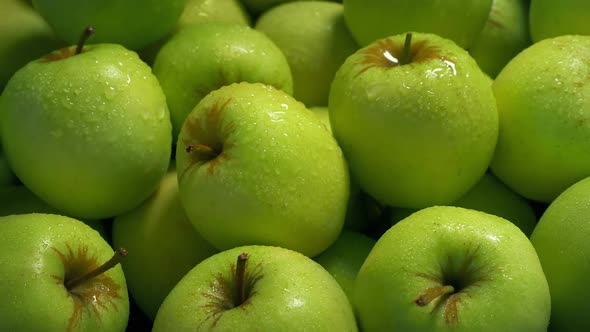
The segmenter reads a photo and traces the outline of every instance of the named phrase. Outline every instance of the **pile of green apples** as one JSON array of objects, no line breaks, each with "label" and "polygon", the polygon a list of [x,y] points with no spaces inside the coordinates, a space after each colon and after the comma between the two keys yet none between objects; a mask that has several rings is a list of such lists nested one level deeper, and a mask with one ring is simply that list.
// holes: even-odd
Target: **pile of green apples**
[{"label": "pile of green apples", "polygon": [[582,0],[388,0],[299,1],[287,0],[0,0],[0,331],[590,331],[590,291],[586,285],[590,271],[590,2]]}]

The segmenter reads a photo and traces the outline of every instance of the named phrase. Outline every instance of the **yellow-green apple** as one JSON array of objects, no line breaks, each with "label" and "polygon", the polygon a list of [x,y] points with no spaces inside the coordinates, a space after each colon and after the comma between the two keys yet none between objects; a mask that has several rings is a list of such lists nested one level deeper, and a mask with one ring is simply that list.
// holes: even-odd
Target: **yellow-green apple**
[{"label": "yellow-green apple", "polygon": [[574,183],[590,175],[590,151],[587,147],[590,143],[590,86],[587,81],[590,70],[590,36],[580,36],[568,35],[543,40],[532,45],[520,53],[507,64],[492,84],[497,103],[500,125],[500,130],[495,154],[490,166],[494,174],[514,191],[531,200],[549,203],[563,191]]},{"label": "yellow-green apple", "polygon": [[6,83],[14,73],[28,62],[34,60],[47,53],[61,46],[61,44],[54,35],[51,29],[39,14],[34,11],[30,6],[20,0],[2,0],[0,3],[0,13],[2,13],[2,18],[0,21],[0,93]]},{"label": "yellow-green apple", "polygon": [[177,173],[173,167],[162,180],[156,192],[139,207],[114,219],[112,233],[114,247],[124,247],[133,253],[122,262],[130,294],[142,311],[153,321],[160,305],[179,280],[199,262],[217,252],[215,248],[204,240],[194,229],[188,220],[181,205],[178,192]]},{"label": "yellow-green apple", "polygon": [[100,219],[120,214],[137,206],[153,192],[166,171],[170,160],[172,142],[170,118],[164,94],[150,67],[140,60],[136,53],[116,44],[98,44],[84,46],[80,45],[63,48],[31,62],[17,72],[8,83],[0,99],[0,130],[5,155],[17,177],[35,194],[52,206],[70,216],[86,219]]},{"label": "yellow-green apple", "polygon": [[[4,187],[0,187],[0,216],[6,216],[16,214],[42,213],[64,215],[64,214],[51,206],[32,193],[29,189],[22,185],[12,185]],[[110,240],[110,235],[107,231],[106,225],[109,221],[101,220],[80,220],[98,232],[108,243]]]},{"label": "yellow-green apple", "polygon": [[526,0],[493,0],[492,8],[488,18],[484,27],[469,49],[470,55],[474,58],[485,73],[494,78],[507,63],[522,50],[530,45],[529,24],[528,18],[529,10],[528,4]]},{"label": "yellow-green apple", "polygon": [[303,105],[285,92],[265,84],[244,82],[226,86],[212,92],[202,99],[186,119],[178,140],[176,156],[181,201],[189,219],[202,237],[221,250],[249,244],[275,245],[298,251],[312,257],[323,251],[337,239],[343,226],[349,194],[349,171],[340,147],[319,119]]},{"label": "yellow-green apple", "polygon": [[442,206],[423,209],[394,225],[378,240],[359,271],[354,286],[354,304],[361,328],[367,331],[547,331],[551,309],[549,288],[541,264],[533,246],[524,233],[505,219],[478,211],[455,207]]},{"label": "yellow-green apple", "polygon": [[185,7],[176,25],[177,30],[196,24],[210,22],[221,22],[234,23],[249,26],[251,23],[251,19],[240,0],[187,0]]},{"label": "yellow-green apple", "polygon": [[568,188],[555,199],[544,212],[531,236],[531,241],[537,252],[548,282],[551,294],[551,308],[550,331],[585,331],[590,330],[590,318],[587,314],[590,310],[590,304],[586,300],[590,294],[590,290],[580,285],[585,285],[590,271],[588,238],[590,237],[590,178],[586,178],[577,182]]},{"label": "yellow-green apple", "polygon": [[33,6],[44,18],[51,27],[57,36],[71,44],[78,42],[79,34],[86,26],[91,25],[95,27],[97,31],[94,41],[98,43],[110,43],[121,44],[127,48],[137,50],[157,41],[173,30],[183,10],[187,0],[127,0],[123,1],[115,0],[92,0],[88,1],[66,0],[32,0]]},{"label": "yellow-green apple", "polygon": [[154,323],[153,332],[176,331],[255,331],[357,331],[356,321],[351,307],[343,291],[331,275],[313,260],[297,252],[279,247],[265,246],[244,246],[226,250],[205,260],[192,269],[175,287],[161,306]]},{"label": "yellow-green apple", "polygon": [[174,139],[176,139],[186,117],[202,98],[212,91],[235,82],[262,82],[292,94],[293,83],[289,65],[283,53],[266,35],[249,27],[233,24],[211,22],[185,28],[171,38],[161,49],[155,59],[153,70],[159,81],[166,96],[171,115]]},{"label": "yellow-green apple", "polygon": [[585,0],[562,0],[558,1],[550,0],[530,0],[530,7],[529,15],[530,23],[530,31],[533,41],[537,42],[543,39],[572,34],[585,35],[590,34],[590,26],[588,23],[588,14],[590,11],[590,2]]},{"label": "yellow-green apple", "polygon": [[275,6],[285,3],[297,1],[329,1],[327,0],[242,0],[242,2],[246,7],[249,11],[255,15],[258,15],[270,9]]},{"label": "yellow-green apple", "polygon": [[341,233],[339,238],[327,249],[313,259],[327,270],[334,278],[345,292],[352,304],[353,289],[356,276],[362,265],[376,242],[375,240],[361,233],[346,230]]},{"label": "yellow-green apple", "polygon": [[0,331],[125,331],[129,314],[129,302],[124,274],[118,263],[126,254],[124,248],[114,252],[108,243],[95,231],[80,221],[68,217],[50,214],[23,214],[0,217],[0,233],[2,237],[0,244],[0,293],[2,297],[0,304]]},{"label": "yellow-green apple", "polygon": [[329,116],[333,132],[344,152],[352,173],[363,190],[382,204],[408,208],[421,208],[429,206],[449,204],[467,192],[485,172],[493,155],[498,133],[498,116],[494,97],[489,80],[469,54],[450,40],[431,34],[409,33],[381,39],[351,55],[339,69],[332,84],[329,99]]},{"label": "yellow-green apple", "polygon": [[475,40],[484,26],[492,5],[492,0],[480,0],[476,1],[468,0],[442,1],[438,0],[347,0],[343,2],[345,20],[352,34],[359,44],[365,46],[370,44],[379,39],[411,31],[436,34],[442,37],[450,39],[463,48],[468,48]]},{"label": "yellow-green apple", "polygon": [[308,106],[327,106],[330,86],[336,72],[348,56],[355,52],[358,48],[346,26],[343,16],[343,7],[340,3],[316,1],[297,1],[279,5],[268,10],[259,17],[254,28],[265,33],[281,50],[287,58],[293,78],[293,97]]}]

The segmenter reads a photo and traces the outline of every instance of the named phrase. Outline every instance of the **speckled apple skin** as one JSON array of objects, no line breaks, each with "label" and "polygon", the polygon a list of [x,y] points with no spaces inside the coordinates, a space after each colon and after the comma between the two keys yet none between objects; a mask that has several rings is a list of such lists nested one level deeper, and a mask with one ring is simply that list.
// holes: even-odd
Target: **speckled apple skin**
[{"label": "speckled apple skin", "polygon": [[69,253],[68,244],[74,254],[86,248],[88,257],[95,257],[98,265],[107,261],[115,254],[109,244],[94,230],[80,221],[63,216],[47,214],[24,214],[0,217],[0,233],[3,239],[0,243],[0,265],[2,277],[0,281],[0,293],[2,297],[0,304],[0,330],[15,331],[125,331],[129,314],[129,302],[125,278],[120,265],[115,267],[102,275],[113,280],[120,288],[110,288],[116,296],[107,300],[104,295],[96,298],[95,304],[86,303],[78,315],[74,315],[75,301],[59,279],[63,280],[65,272],[63,262],[58,252],[65,254]]},{"label": "speckled apple skin", "polygon": [[[361,328],[367,331],[547,331],[551,304],[548,285],[536,252],[528,238],[514,225],[505,219],[481,212],[457,207],[438,206],[424,209],[413,214],[393,226],[378,240],[358,273],[355,283],[354,303]],[[426,289],[442,285],[433,278],[441,275],[442,269],[454,266],[458,272],[466,261],[471,262],[465,270],[482,275],[478,282],[469,284],[458,295],[456,320],[446,316],[447,309],[442,302],[437,308],[438,303],[450,298],[436,299],[426,306],[419,306],[414,302]]]},{"label": "speckled apple skin", "polygon": [[[240,83],[220,88],[203,99],[191,113],[184,124],[177,145],[176,156],[181,200],[188,217],[201,235],[221,251],[240,245],[255,244],[276,245],[299,251],[311,257],[320,253],[336,240],[343,226],[349,194],[349,178],[347,164],[337,143],[321,121],[302,104],[284,92],[260,83]],[[194,162],[191,154],[185,151],[188,144],[223,144],[223,153],[210,162]]]},{"label": "speckled apple skin", "polygon": [[512,189],[528,199],[549,203],[567,188],[576,182],[590,175],[590,152],[588,148],[590,141],[590,82],[588,78],[590,71],[590,36],[562,36],[536,43],[519,54],[503,69],[494,82],[493,89],[497,100],[500,123],[500,130],[497,147],[491,166],[492,172]]},{"label": "speckled apple skin", "polygon": [[[347,59],[336,75],[331,88],[329,102],[329,114],[332,130],[349,163],[351,171],[362,189],[382,203],[397,207],[420,208],[435,205],[446,205],[457,199],[470,189],[486,171],[492,157],[498,134],[498,116],[495,101],[489,81],[468,53],[449,40],[430,34],[413,33],[412,45],[421,45],[426,52],[435,52],[436,56],[427,60],[394,67],[372,66],[367,61],[384,61],[384,54],[391,45],[403,46],[405,34],[384,39],[358,51]],[[370,49],[376,53],[367,55]]]},{"label": "speckled apple skin", "polygon": [[590,248],[587,241],[590,236],[590,224],[587,219],[590,214],[590,178],[584,178],[567,189],[556,198],[547,209],[541,218],[531,237],[531,241],[537,252],[550,287],[552,306],[550,325],[550,331],[585,331],[590,329],[590,319],[588,315],[590,304],[586,300],[590,295],[590,291],[586,285],[590,271],[589,259],[590,255]]},{"label": "speckled apple skin", "polygon": [[[170,117],[163,92],[148,66],[140,61],[136,53],[114,44],[100,44],[87,47],[82,54],[55,61],[49,61],[45,58],[31,62],[15,74],[6,87],[0,99],[1,130],[4,153],[15,174],[33,192],[58,210],[75,217],[93,219],[112,217],[134,208],[150,195],[166,172],[170,158],[172,142]],[[57,54],[68,53],[63,48]]]},{"label": "speckled apple skin", "polygon": [[172,119],[174,142],[176,140],[186,117],[202,98],[212,91],[228,84],[242,82],[258,82],[271,85],[290,94],[293,92],[293,80],[288,62],[281,50],[264,34],[247,26],[215,22],[209,22],[185,28],[169,40],[161,49],[155,59],[153,70],[159,81],[166,96]]},{"label": "speckled apple skin", "polygon": [[[223,331],[357,331],[354,314],[345,294],[333,277],[317,263],[300,253],[278,247],[262,246],[245,246],[231,249],[212,256],[193,268],[175,287],[161,306],[155,321],[153,331],[209,331],[213,329]],[[246,268],[259,278],[254,284],[251,297],[240,306],[222,312],[217,316],[212,315],[212,296],[218,295],[219,285],[215,278],[219,276],[231,280],[232,266],[235,266],[238,255],[243,253],[249,254]]]}]

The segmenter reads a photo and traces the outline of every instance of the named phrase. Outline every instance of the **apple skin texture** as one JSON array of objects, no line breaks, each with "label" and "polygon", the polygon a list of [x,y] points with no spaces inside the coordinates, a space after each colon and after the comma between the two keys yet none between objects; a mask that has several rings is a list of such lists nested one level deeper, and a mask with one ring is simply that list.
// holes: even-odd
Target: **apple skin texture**
[{"label": "apple skin texture", "polygon": [[172,141],[170,119],[164,95],[157,81],[146,64],[140,61],[136,53],[114,44],[87,45],[81,54],[54,61],[48,61],[49,57],[57,57],[71,52],[74,48],[67,48],[30,63],[18,71],[8,83],[0,100],[0,120],[2,139],[5,155],[18,178],[34,193],[52,206],[68,215],[80,218],[99,219],[114,216],[134,208],[150,195],[166,172],[170,160]]},{"label": "apple skin texture", "polygon": [[353,36],[360,45],[365,46],[370,44],[379,39],[409,31],[413,31],[436,34],[442,37],[450,39],[463,48],[469,48],[475,40],[484,26],[492,5],[492,0],[459,0],[451,1],[429,0],[343,0],[345,20]]},{"label": "apple skin texture", "polygon": [[[354,303],[361,328],[366,331],[546,331],[550,314],[550,293],[540,262],[530,241],[516,226],[502,218],[472,210],[454,207],[430,207],[417,212],[391,227],[377,242],[358,273],[355,283]],[[445,284],[461,285],[461,271],[468,271],[463,277],[464,288],[458,287],[455,293],[437,298],[425,306],[418,306],[415,302],[425,290]]]},{"label": "apple skin texture", "polygon": [[[309,258],[297,252],[279,247],[261,246],[245,246],[231,249],[215,255],[203,261],[189,272],[177,285],[162,304],[154,323],[153,332],[168,331],[342,331],[357,331],[354,314],[345,294],[333,277],[318,264]],[[216,296],[222,298],[219,275],[232,285],[232,268],[235,268],[237,256],[243,253],[249,254],[246,268],[255,280],[249,297],[241,306],[220,310],[212,297]]]},{"label": "apple skin texture", "polygon": [[[85,287],[85,292],[81,291],[82,296],[69,293],[62,283],[68,270],[64,265],[61,255],[79,257],[81,253],[97,267],[110,259],[114,255],[113,250],[98,233],[80,221],[62,216],[47,214],[24,214],[0,217],[0,233],[4,239],[0,243],[0,264],[2,277],[0,281],[0,293],[3,299],[0,303],[0,331],[125,331],[129,314],[129,300],[123,271],[119,265],[78,287]],[[70,270],[75,271],[76,262],[81,263],[88,261],[84,259],[77,260],[70,260]],[[96,296],[93,300],[84,297]],[[85,268],[80,274],[88,272]],[[103,293],[107,289],[108,294]]]},{"label": "apple skin texture", "polygon": [[353,174],[364,191],[382,203],[392,206],[417,209],[435,205],[447,205],[460,197],[474,185],[485,172],[492,157],[498,134],[498,113],[489,80],[468,53],[449,40],[430,34],[413,33],[412,46],[418,52],[411,63],[397,66],[384,55],[393,56],[403,49],[405,34],[380,40],[350,56],[338,71],[332,84],[329,100],[329,115],[333,132],[346,156]]},{"label": "apple skin texture", "polygon": [[[188,116],[179,137],[176,155],[181,200],[188,217],[201,235],[220,250],[248,244],[275,245],[298,251],[313,258],[337,239],[343,226],[349,194],[349,171],[341,150],[330,133],[316,116],[303,105],[284,92],[260,83],[240,83],[223,87],[207,95]],[[196,154],[185,151],[190,144],[202,144],[224,151],[211,161],[199,159]]]},{"label": "apple skin texture", "polygon": [[222,22],[239,24],[247,26],[251,25],[251,19],[240,1],[241,0],[187,0],[185,7],[180,17],[177,22],[176,29],[179,30],[192,25],[197,24],[211,22]]},{"label": "apple skin texture", "polygon": [[130,49],[140,49],[162,38],[173,30],[184,8],[186,0],[97,0],[86,1],[72,0],[32,0],[33,6],[50,25],[57,36],[71,44],[77,43],[83,30],[90,25],[96,28],[96,33],[92,38],[92,43],[109,43],[120,44]]},{"label": "apple skin texture", "polygon": [[266,35],[249,27],[240,25],[211,22],[185,28],[170,39],[162,48],[156,57],[153,68],[154,73],[158,79],[166,96],[171,115],[173,127],[173,136],[176,140],[186,117],[202,98],[212,91],[225,85],[240,81],[259,82],[274,86],[290,94],[293,92],[293,82],[289,65],[283,53]]},{"label": "apple skin texture", "polygon": [[160,305],[179,280],[189,271],[202,260],[216,253],[216,249],[208,243],[196,232],[187,218],[181,205],[178,191],[177,172],[172,168],[161,181],[160,186],[154,194],[137,208],[125,214],[116,217],[113,222],[113,243],[115,248],[123,247],[133,254],[126,257],[122,263],[130,293],[137,304],[146,315],[153,321]]},{"label": "apple skin texture", "polygon": [[351,35],[344,21],[342,4],[330,2],[314,1],[300,1],[279,5],[265,12],[258,18],[255,28],[265,33],[281,50],[285,55],[289,63],[293,78],[293,96],[308,106],[327,106],[330,86],[336,72],[347,57],[356,51],[358,47]]},{"label": "apple skin texture", "polygon": [[353,292],[356,276],[362,265],[376,242],[377,241],[363,234],[356,232],[344,230],[336,241],[327,249],[313,259],[327,270],[334,278],[345,292],[351,303],[353,299]]},{"label": "apple skin texture", "polygon": [[62,45],[54,35],[51,29],[39,14],[34,11],[31,7],[20,0],[2,0],[0,3],[0,13],[2,13],[2,18],[0,21],[0,93],[7,82],[14,73],[28,62],[33,60],[57,48]]},{"label": "apple skin texture", "polygon": [[482,70],[491,77],[495,77],[508,62],[521,51],[531,44],[528,25],[529,25],[528,16],[528,4],[526,0],[493,0],[492,9],[484,27],[474,42],[469,49],[469,53],[477,62]]},{"label": "apple skin texture", "polygon": [[586,178],[574,184],[558,196],[549,206],[540,219],[531,237],[531,241],[537,252],[550,287],[552,306],[550,325],[550,331],[590,331],[590,319],[588,315],[590,304],[587,300],[590,295],[587,285],[590,272],[588,238],[590,238],[590,226],[589,222],[590,210],[590,178]]},{"label": "apple skin texture", "polygon": [[242,2],[248,10],[254,14],[259,14],[264,12],[270,9],[275,6],[285,3],[297,1],[329,1],[327,0],[242,0]]},{"label": "apple skin texture", "polygon": [[530,5],[529,17],[530,21],[530,33],[534,43],[543,39],[555,37],[563,35],[589,35],[590,31],[589,18],[588,14],[590,11],[590,2],[586,0],[531,0]]},{"label": "apple skin texture", "polygon": [[590,70],[590,36],[562,36],[537,42],[517,55],[502,71],[494,81],[493,88],[496,97],[500,122],[500,130],[495,154],[490,166],[492,171],[498,178],[512,189],[528,199],[548,203],[554,199],[564,190],[576,182],[590,175],[590,124],[588,120],[590,116],[590,86],[587,81]]}]

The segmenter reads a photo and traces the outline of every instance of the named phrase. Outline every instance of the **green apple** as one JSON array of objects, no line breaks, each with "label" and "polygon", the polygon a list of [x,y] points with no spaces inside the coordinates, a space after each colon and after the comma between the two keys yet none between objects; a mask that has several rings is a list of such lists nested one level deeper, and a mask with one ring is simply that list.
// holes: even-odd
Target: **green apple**
[{"label": "green apple", "polygon": [[164,94],[150,68],[140,60],[136,53],[116,44],[97,44],[83,47],[74,46],[60,49],[26,65],[11,78],[0,99],[0,120],[2,140],[5,155],[16,175],[31,191],[52,206],[70,216],[86,219],[101,219],[120,214],[137,206],[150,195],[166,172],[170,159],[172,142],[170,118]]},{"label": "green apple", "polygon": [[281,50],[288,60],[293,78],[293,96],[308,106],[327,106],[330,86],[336,72],[348,56],[355,52],[358,48],[346,26],[343,16],[343,5],[338,3],[317,1],[297,1],[279,5],[270,9],[262,14],[258,19],[255,26],[257,30],[264,32]]},{"label": "green apple", "polygon": [[176,29],[178,30],[195,24],[211,22],[222,22],[240,24],[248,27],[251,23],[251,19],[240,1],[241,0],[187,0],[185,7],[180,17],[177,22]]},{"label": "green apple", "polygon": [[293,83],[289,65],[285,57],[278,47],[264,34],[249,27],[233,24],[216,23],[200,24],[183,29],[169,40],[162,48],[156,57],[152,71],[157,77],[166,96],[171,115],[174,139],[177,138],[186,117],[202,98],[212,91],[225,85],[240,81],[259,82],[270,85],[292,94]]},{"label": "green apple", "polygon": [[376,241],[373,239],[363,234],[346,230],[341,233],[339,238],[327,249],[313,259],[331,273],[334,278],[345,292],[352,304],[354,284],[357,274]]},{"label": "green apple", "polygon": [[0,188],[5,186],[14,184],[18,182],[18,180],[15,176],[3,153],[1,145],[0,146]]},{"label": "green apple", "polygon": [[549,288],[535,249],[527,237],[513,224],[502,218],[473,210],[455,207],[430,207],[417,212],[393,226],[378,240],[359,271],[354,286],[354,303],[361,328],[365,331],[542,331],[547,331],[551,308]]},{"label": "green apple", "polygon": [[[525,199],[511,190],[490,173],[486,173],[475,186],[459,199],[448,205],[471,209],[495,215],[503,218],[515,224],[525,235],[530,236],[537,223],[537,217],[535,212],[529,201]],[[409,209],[395,208],[392,212],[390,219],[392,225],[414,213],[416,209]]]},{"label": "green apple", "polygon": [[279,247],[263,246],[243,246],[221,252],[205,260],[191,270],[177,285],[168,296],[160,308],[154,323],[153,332],[169,331],[357,331],[354,314],[345,294],[331,275],[313,260],[297,252]]},{"label": "green apple", "polygon": [[[29,189],[22,185],[13,185],[5,187],[0,187],[0,216],[6,216],[16,214],[42,213],[63,215],[64,214],[52,207],[35,195]],[[98,220],[80,220],[98,232],[105,240],[110,241],[110,236],[105,225],[108,221]]]},{"label": "green apple", "polygon": [[125,278],[121,267],[116,264],[126,254],[126,250],[119,250],[114,254],[112,248],[97,232],[78,220],[51,214],[23,214],[0,217],[0,233],[3,237],[0,243],[0,293],[2,297],[0,304],[0,331],[125,331],[129,314],[129,303]]},{"label": "green apple", "polygon": [[34,11],[30,6],[20,0],[2,0],[0,3],[0,13],[2,13],[2,20],[0,20],[0,93],[7,82],[14,73],[28,62],[34,60],[47,53],[61,46],[61,44],[54,35],[51,29],[39,14]]},{"label": "green apple", "polygon": [[241,0],[248,10],[254,14],[260,14],[270,9],[274,6],[281,5],[279,4],[286,3],[296,1],[328,1],[326,0]]},{"label": "green apple", "polygon": [[329,100],[329,115],[333,131],[349,162],[351,171],[363,190],[382,204],[417,209],[434,205],[446,205],[457,199],[470,189],[485,172],[493,155],[498,133],[498,116],[494,97],[489,80],[468,53],[451,41],[432,34],[414,33],[389,37],[375,42],[350,56],[338,71],[332,84]]},{"label": "green apple", "polygon": [[305,106],[283,91],[264,84],[244,82],[223,87],[210,93],[194,109],[187,118],[178,139],[176,157],[181,201],[192,224],[205,239],[221,250],[249,244],[275,245],[298,251],[312,257],[323,251],[337,239],[343,226],[349,194],[349,171],[341,150],[336,141],[322,123]]},{"label": "green apple", "polygon": [[571,34],[586,35],[590,34],[590,26],[588,23],[588,14],[590,11],[590,2],[586,0],[562,0],[558,1],[550,0],[531,0],[529,16],[530,22],[530,31],[533,41],[537,42],[543,39]]},{"label": "green apple", "polygon": [[196,232],[187,218],[181,205],[178,191],[177,174],[175,170],[171,169],[161,182],[156,192],[140,206],[132,211],[116,217],[113,222],[113,243],[115,247],[124,247],[133,253],[122,264],[131,296],[146,315],[153,321],[160,305],[168,294],[184,275],[202,260],[218,252]]},{"label": "green apple", "polygon": [[590,36],[569,36],[556,37],[538,42],[523,51],[510,61],[494,81],[493,88],[498,106],[500,129],[497,146],[490,168],[496,176],[513,190],[528,199],[549,203],[563,191],[574,183],[590,175],[590,106],[590,86],[587,81],[590,68]]},{"label": "green apple", "polygon": [[429,0],[345,0],[344,5],[344,16],[351,33],[360,45],[365,46],[371,44],[378,39],[411,31],[436,34],[442,37],[450,39],[463,48],[469,48],[475,40],[484,26],[492,5],[492,0],[459,0],[451,1]]},{"label": "green apple", "polygon": [[484,27],[475,41],[469,48],[469,52],[473,58],[477,61],[482,70],[492,77],[496,77],[499,72],[510,60],[531,43],[530,39],[528,23],[528,5],[526,0],[493,0],[492,8],[488,18]]},{"label": "green apple", "polygon": [[94,26],[97,30],[94,42],[99,43],[111,43],[120,44],[130,49],[140,49],[162,38],[173,30],[183,10],[187,0],[127,0],[123,1],[117,0],[91,0],[87,1],[69,0],[33,0],[34,7],[45,19],[59,37],[71,44],[78,42],[80,32],[88,25]]},{"label": "green apple", "polygon": [[590,257],[590,248],[588,240],[590,236],[590,225],[588,217],[590,213],[590,178],[585,178],[575,183],[559,195],[549,206],[540,219],[531,237],[531,241],[537,252],[549,284],[552,307],[550,325],[550,331],[585,331],[590,330],[590,318],[587,314],[590,310],[590,304],[586,300],[590,295],[590,291],[585,287],[590,269],[588,257]]}]

